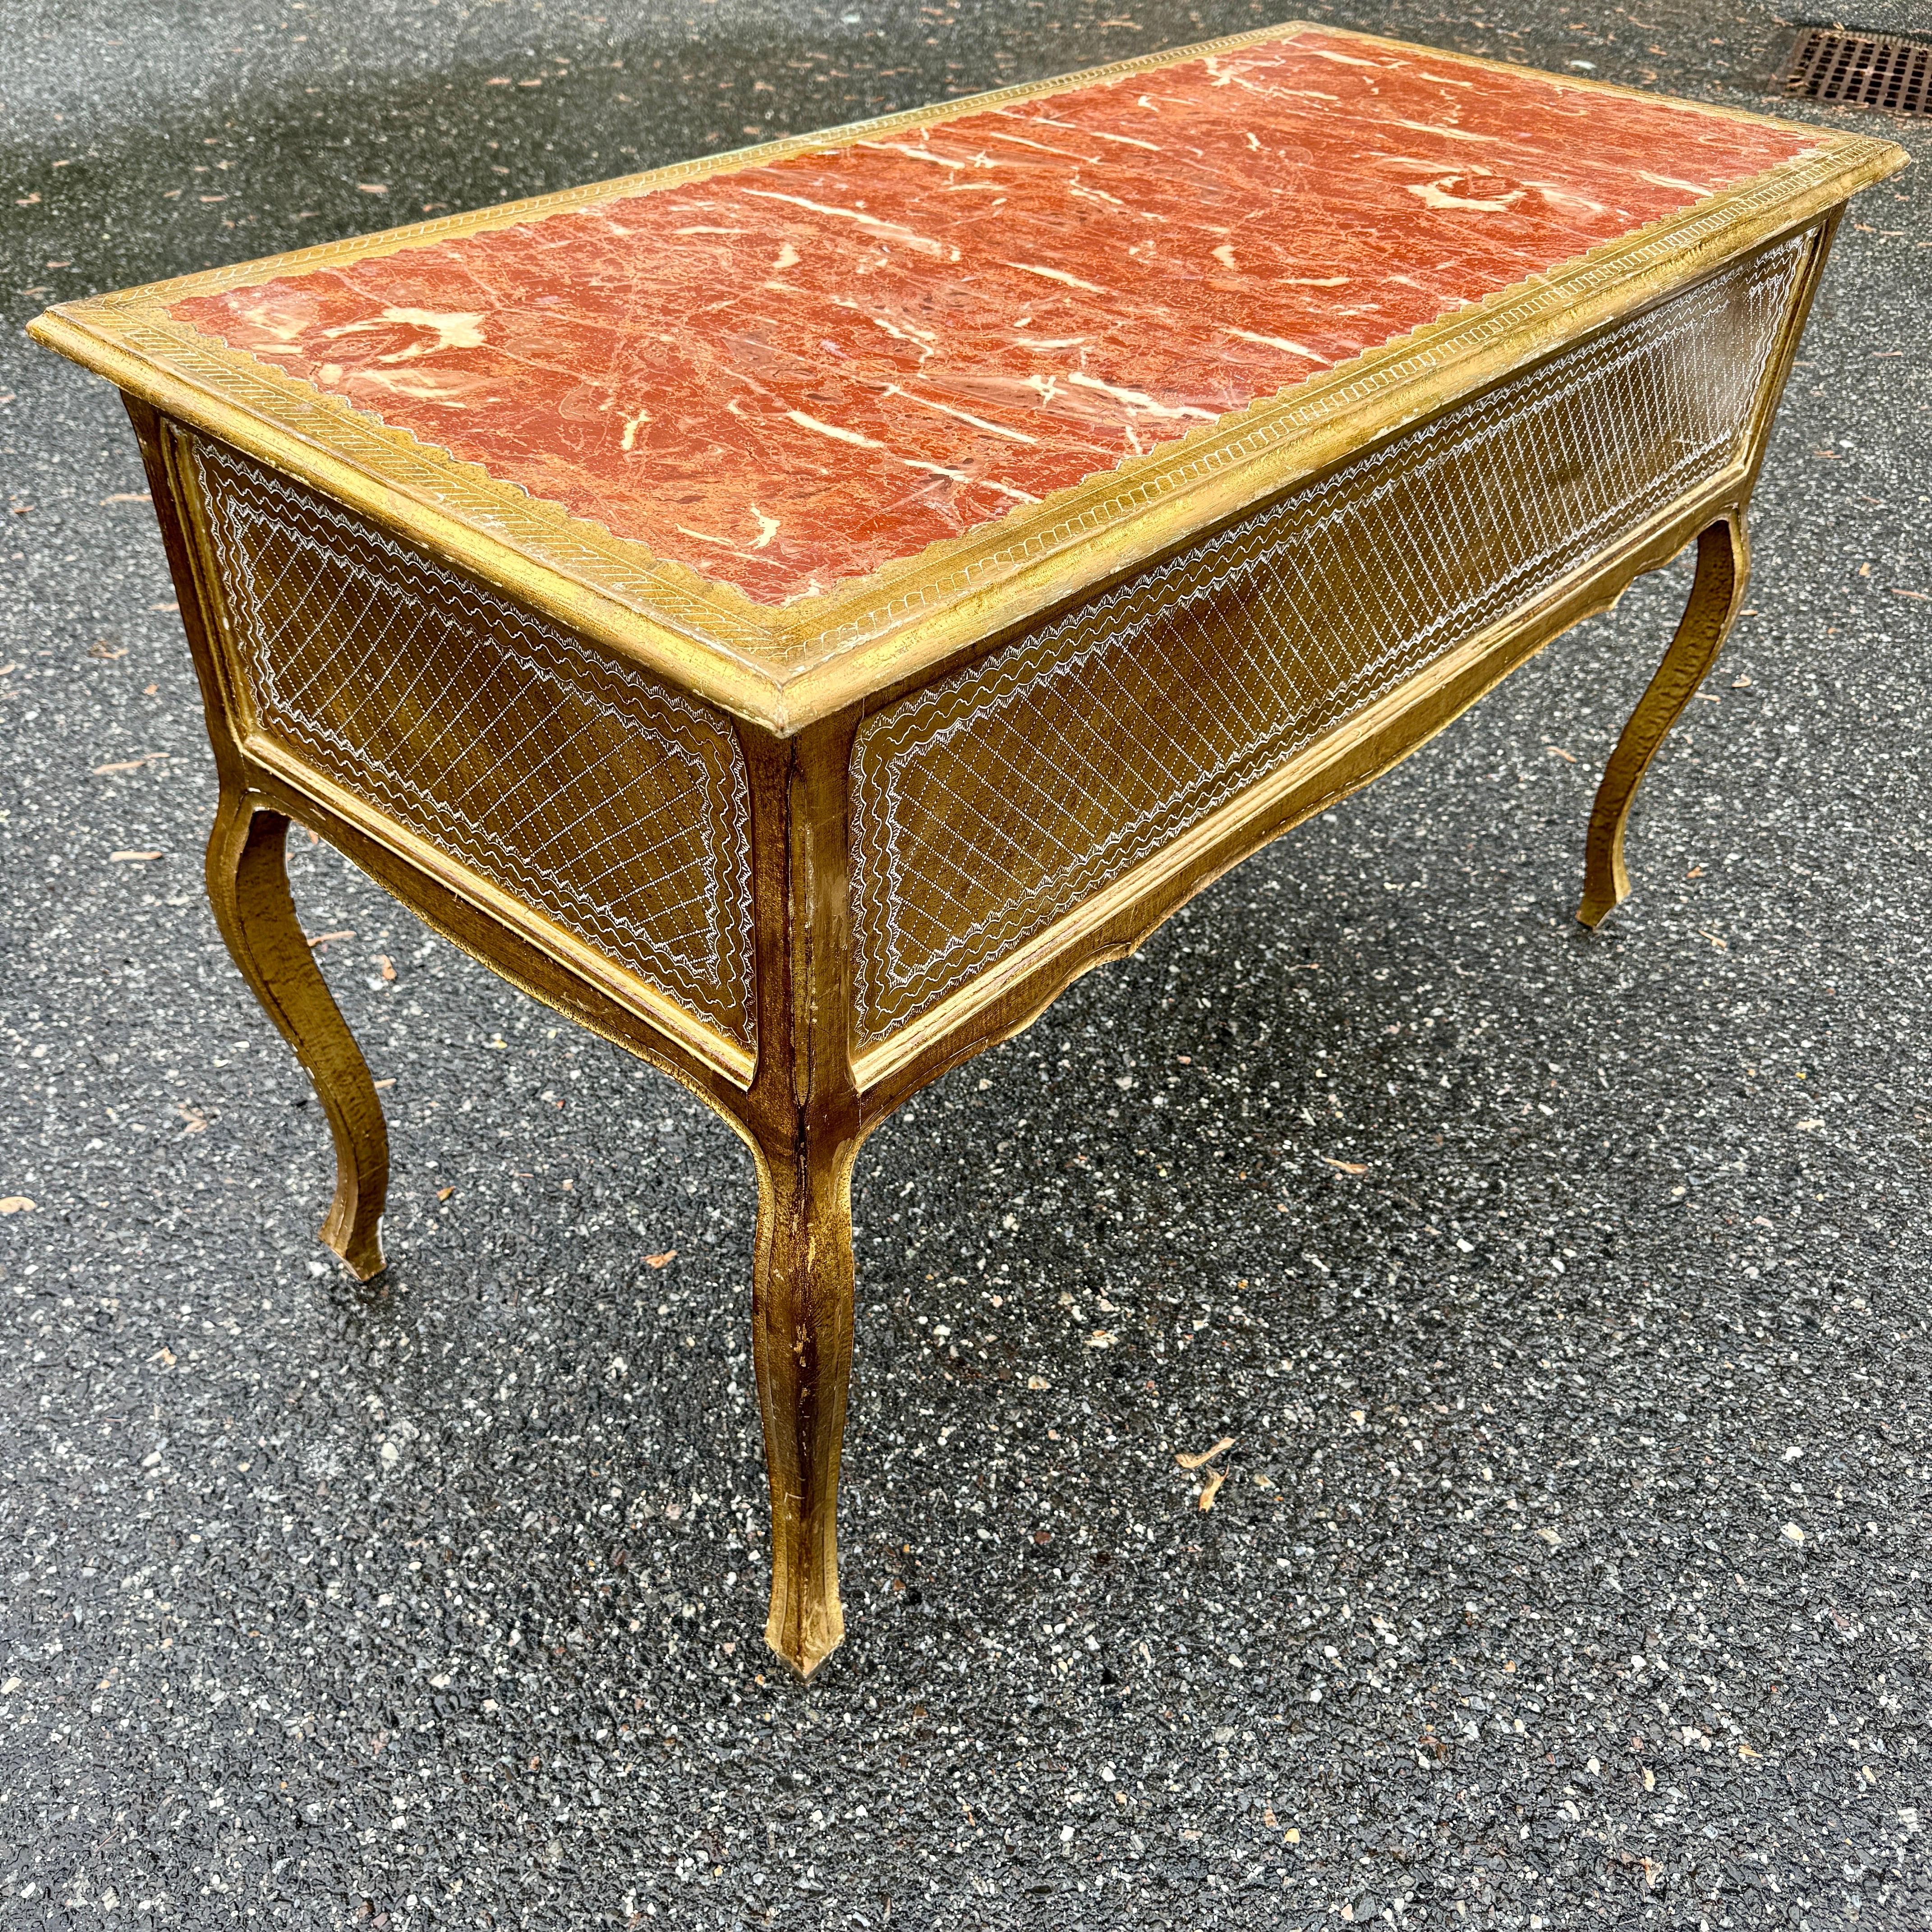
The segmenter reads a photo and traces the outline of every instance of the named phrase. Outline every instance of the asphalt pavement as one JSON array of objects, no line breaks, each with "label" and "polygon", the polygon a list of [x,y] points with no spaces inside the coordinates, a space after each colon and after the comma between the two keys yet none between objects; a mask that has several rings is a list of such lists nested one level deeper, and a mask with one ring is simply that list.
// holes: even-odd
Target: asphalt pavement
[{"label": "asphalt pavement", "polygon": [[[361,1289],[314,1242],[332,1172],[320,1109],[222,950],[198,878],[214,794],[192,676],[132,438],[111,391],[19,335],[46,302],[1207,37],[1280,16],[1248,4],[566,7],[321,1],[132,8],[14,0],[0,42],[0,1924],[186,1927],[1478,1928],[1917,1928],[1932,1924],[1928,1239],[1932,1121],[1926,667],[1932,638],[1926,124],[1793,110],[1904,140],[1921,164],[1858,202],[1840,236],[1758,492],[1753,600],[1719,670],[1653,772],[1633,822],[1634,898],[1594,937],[1570,921],[1591,790],[1688,585],[1682,562],[1555,646],[1396,773],[1257,856],[1018,1038],[934,1087],[868,1143],[858,1172],[861,1307],[842,1518],[848,1640],[808,1686],[764,1652],[765,1496],[746,1342],[752,1176],[735,1138],[676,1088],[496,982],[299,833],[290,860],[301,913],[386,1093],[396,1154],[386,1280]],[[1762,105],[1791,32],[1763,7],[1505,4],[1464,14],[1402,0],[1306,14],[1736,105]]]}]

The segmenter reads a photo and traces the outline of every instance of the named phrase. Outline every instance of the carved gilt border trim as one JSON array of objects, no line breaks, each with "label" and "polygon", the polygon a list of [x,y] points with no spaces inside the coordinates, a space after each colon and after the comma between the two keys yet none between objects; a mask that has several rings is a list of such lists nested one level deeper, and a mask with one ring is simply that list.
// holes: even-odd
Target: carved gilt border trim
[{"label": "carved gilt border trim", "polygon": [[[655,672],[766,728],[788,734],[916,674],[934,672],[994,633],[1139,563],[1357,446],[1430,412],[1603,322],[1633,311],[1780,231],[1801,225],[1904,164],[1904,152],[1884,141],[1781,122],[1814,142],[1808,152],[1134,458],[992,522],[789,606],[769,607],[526,491],[169,317],[168,308],[186,298],[479,233],[1174,64],[1318,31],[1408,55],[1419,50],[1379,37],[1293,22],[368,236],[344,240],[57,308],[29,332],[164,410],[328,492]],[[1546,76],[1552,82],[1657,104],[1660,97],[1578,77]],[[1759,125],[1767,117],[1688,103],[1695,111]],[[1454,56],[1460,64],[1522,74],[1521,67]]]}]

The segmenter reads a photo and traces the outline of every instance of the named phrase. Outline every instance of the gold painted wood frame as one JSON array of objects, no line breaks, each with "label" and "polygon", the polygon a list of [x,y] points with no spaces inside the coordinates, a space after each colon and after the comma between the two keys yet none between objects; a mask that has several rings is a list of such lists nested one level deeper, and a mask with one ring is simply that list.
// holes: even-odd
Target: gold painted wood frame
[{"label": "gold painted wood frame", "polygon": [[[35,332],[121,384],[140,439],[205,699],[221,797],[207,859],[210,898],[236,963],[316,1081],[335,1138],[339,1182],[322,1238],[364,1277],[378,1271],[387,1143],[371,1077],[302,938],[282,863],[290,819],[325,836],[435,928],[531,994],[679,1079],[733,1124],[752,1150],[760,1192],[752,1316],[772,1510],[772,1648],[808,1674],[841,1639],[835,1511],[853,1326],[850,1175],[864,1136],[924,1084],[1026,1024],[1078,974],[1126,952],[1226,868],[1415,750],[1528,656],[1695,541],[1699,566],[1685,616],[1610,763],[1588,831],[1582,920],[1594,926],[1627,892],[1622,838],[1636,782],[1720,644],[1744,594],[1744,514],[1771,422],[1844,200],[1903,159],[1886,144],[1822,134],[1810,155],[992,526],[791,610],[766,612],[530,500],[165,322],[166,302],[238,270],[56,311]],[[530,218],[531,205],[403,233]]]},{"label": "gold painted wood frame", "polygon": [[[1382,38],[1293,22],[589,185],[57,306],[28,332],[160,409],[322,492],[646,670],[749,722],[791,734],[875,694],[886,682],[929,676],[1057,602],[1106,583],[1343,456],[1832,209],[1906,164],[1903,150],[1884,140],[1778,122],[1806,138],[1806,152],[1654,222],[988,524],[794,604],[775,609],[543,501],[178,321],[169,311],[185,299],[503,229],[790,158],[930,127],[999,106],[1311,32],[1396,55],[1414,50]],[[1566,74],[1564,89],[1653,103],[1641,92]],[[1761,128],[1766,118],[1706,105],[1700,112]],[[1520,67],[1457,57],[1460,66],[1521,76]]]}]

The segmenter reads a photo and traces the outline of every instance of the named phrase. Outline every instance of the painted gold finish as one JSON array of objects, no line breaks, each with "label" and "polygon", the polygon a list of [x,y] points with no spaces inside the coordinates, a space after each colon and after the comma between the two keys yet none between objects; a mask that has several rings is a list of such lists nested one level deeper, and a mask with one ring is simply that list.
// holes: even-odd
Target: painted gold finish
[{"label": "painted gold finish", "polygon": [[1801,237],[1778,242],[1468,400],[1411,427],[1107,591],[1055,613],[981,658],[869,714],[856,734],[850,770],[855,996],[862,1052],[892,1039],[993,964],[1178,842],[1200,819],[1380,701],[1598,561],[1609,536],[1636,530],[1735,471],[1757,390],[1772,365],[1808,244]]},{"label": "painted gold finish", "polygon": [[388,1148],[380,1103],[366,1064],[323,980],[295,913],[284,867],[287,817],[224,787],[208,847],[206,873],[211,904],[230,952],[266,1011],[310,1073],[329,1123],[338,1157],[338,1186],[319,1236],[363,1280],[384,1271],[379,1230],[387,1191]]},{"label": "painted gold finish", "polygon": [[1594,929],[1631,890],[1622,849],[1626,825],[1637,786],[1669,731],[1707,673],[1742,608],[1748,579],[1748,548],[1740,513],[1732,513],[1706,526],[1699,536],[1696,573],[1684,613],[1667,652],[1624,728],[1606,768],[1593,808],[1586,846],[1586,887],[1576,917]]},{"label": "painted gold finish", "polygon": [[[52,310],[34,332],[121,386],[140,439],[204,698],[221,798],[208,857],[211,898],[237,965],[314,1078],[335,1139],[339,1182],[322,1238],[361,1276],[377,1272],[388,1147],[376,1090],[296,925],[280,856],[291,818],[328,838],[438,931],[535,997],[676,1078],[733,1125],[751,1149],[760,1190],[751,1318],[772,1510],[772,1648],[808,1675],[840,1642],[836,1502],[853,1336],[852,1167],[864,1137],[925,1083],[1028,1024],[1079,974],[1131,951],[1184,901],[1270,838],[1355,790],[1427,741],[1517,664],[1696,540],[1700,568],[1683,623],[1611,759],[1588,829],[1582,921],[1594,926],[1628,891],[1622,838],[1636,787],[1728,630],[1743,593],[1745,511],[1778,398],[1844,201],[1903,160],[1887,143],[1820,132],[1810,154],[1023,511],[800,604],[769,610],[464,466],[166,319],[182,294],[492,226],[742,164],[742,154]],[[1329,689],[1306,652],[1276,695],[1290,720],[1119,860],[1077,871],[1078,883],[897,1007],[862,994],[857,919],[880,916],[878,832],[866,750],[937,692],[985,692],[948,723],[972,727],[1031,676],[1058,674],[1054,626],[1106,649],[1108,610],[1138,609],[1219,545],[1279,544],[1300,512],[1378,464],[1397,482],[1460,459],[1442,424],[1512,422],[1574,369],[1610,364],[1672,329],[1750,345],[1753,361],[1698,465],[1656,461],[1624,509],[1556,529],[1531,571],[1503,543],[1461,559],[1451,607],[1474,614],[1415,652]],[[986,842],[951,847],[946,894],[905,903],[935,947],[998,911]],[[494,818],[482,778],[492,746],[529,742],[556,753],[554,790]],[[1193,729],[1185,676],[1152,677],[1144,656],[1115,685],[1141,694],[1144,754]],[[1218,656],[1232,664],[1271,620],[1263,596],[1214,608]],[[1393,568],[1386,541],[1337,536],[1316,562],[1360,584]],[[444,728],[488,688],[490,718],[455,775],[437,764]],[[370,588],[354,608],[302,602],[303,572],[350,568]],[[1007,794],[1050,776],[1022,730],[1006,740]],[[540,872],[543,852],[582,824],[570,897]],[[704,741],[689,782],[645,812],[638,796]],[[870,124],[914,128],[1041,89],[1018,89]],[[490,684],[466,656],[514,648],[530,677]],[[1634,435],[1612,386],[1593,406],[1607,441]],[[660,878],[634,856],[664,826],[678,842]],[[1540,494],[1580,486],[1574,465],[1515,478]],[[244,546],[230,491],[273,510]],[[426,614],[405,638],[382,626],[410,599]],[[794,153],[850,140],[837,130],[764,152]],[[663,742],[650,766],[624,760],[651,733]],[[405,692],[389,674],[402,660],[428,668]],[[1082,837],[1114,830],[1083,802]]]},{"label": "painted gold finish", "polygon": [[[1402,424],[1434,412],[1772,238],[1804,226],[1904,164],[1903,152],[1883,140],[1806,128],[1810,152],[1554,268],[997,520],[798,604],[772,610],[495,478],[169,317],[170,307],[189,296],[490,230],[764,162],[916,128],[1090,80],[1144,70],[1178,58],[1172,50],[1076,76],[1028,85],[518,202],[500,206],[59,307],[35,321],[29,332],[162,410],[314,487],[596,641],[749,721],[786,734],[897,686],[936,674],[1013,623],[1120,574]],[[1191,51],[1211,55],[1303,30],[1292,26],[1232,37]],[[1566,76],[1564,86],[1644,99],[1635,92]],[[1398,45],[1362,34],[1365,48]]]}]

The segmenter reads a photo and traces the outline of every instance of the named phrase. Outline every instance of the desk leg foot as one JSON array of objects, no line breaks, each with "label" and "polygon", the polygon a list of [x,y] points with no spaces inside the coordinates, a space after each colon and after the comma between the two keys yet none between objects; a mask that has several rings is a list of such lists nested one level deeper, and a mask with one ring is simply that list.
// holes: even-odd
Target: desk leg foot
[{"label": "desk leg foot", "polygon": [[1732,512],[1705,529],[1700,535],[1696,575],[1684,613],[1666,656],[1630,718],[1606,769],[1594,803],[1586,840],[1585,892],[1576,916],[1586,927],[1594,928],[1628,896],[1630,887],[1623,852],[1626,825],[1636,789],[1661,743],[1700,683],[1732,627],[1744,596],[1748,574],[1748,548],[1741,513]]},{"label": "desk leg foot", "polygon": [[854,1150],[847,1145],[822,1152],[803,1145],[788,1157],[761,1156],[754,1286],[754,1354],[771,1495],[772,1580],[766,1643],[802,1677],[808,1677],[843,1639],[843,1622],[838,1584],[837,1492],[852,1346],[854,1271],[850,1215],[850,1180]]},{"label": "desk leg foot", "polygon": [[386,1126],[368,1069],[314,961],[295,912],[285,868],[286,815],[262,807],[244,794],[224,792],[207,850],[207,881],[212,908],[230,952],[264,1009],[311,1076],[332,1130],[338,1160],[337,1190],[319,1236],[363,1280],[385,1269],[378,1232],[388,1185],[388,1155]]}]

